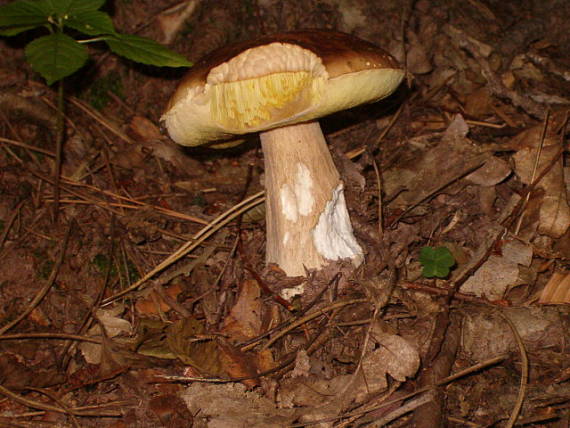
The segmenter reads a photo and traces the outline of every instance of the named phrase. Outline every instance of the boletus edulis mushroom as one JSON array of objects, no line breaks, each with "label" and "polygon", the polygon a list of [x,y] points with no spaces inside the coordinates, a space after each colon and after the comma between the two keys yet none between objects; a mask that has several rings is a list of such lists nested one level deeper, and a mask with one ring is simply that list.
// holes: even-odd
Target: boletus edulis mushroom
[{"label": "boletus edulis mushroom", "polygon": [[329,262],[348,258],[356,267],[363,262],[363,251],[354,236],[345,201],[342,182],[330,154],[318,121],[320,117],[365,103],[375,102],[391,94],[404,78],[404,72],[393,57],[373,44],[344,33],[320,30],[308,30],[269,35],[216,50],[195,64],[173,94],[162,120],[171,138],[180,145],[193,146],[216,142],[243,134],[259,132],[265,163],[266,213],[267,236],[266,262],[276,264],[289,276],[305,275],[307,269],[320,269]]}]

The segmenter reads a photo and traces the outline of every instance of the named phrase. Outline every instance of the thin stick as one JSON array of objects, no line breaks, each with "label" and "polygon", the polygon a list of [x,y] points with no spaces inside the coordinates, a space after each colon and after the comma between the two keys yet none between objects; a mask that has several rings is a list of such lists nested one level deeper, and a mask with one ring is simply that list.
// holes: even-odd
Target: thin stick
[{"label": "thin stick", "polygon": [[383,209],[382,186],[382,181],[379,169],[377,163],[375,159],[371,157],[371,161],[373,166],[377,182],[378,192],[378,229],[380,240],[383,236]]},{"label": "thin stick", "polygon": [[56,154],[50,151],[37,147],[18,141],[1,137],[0,138],[0,142],[27,149],[28,150],[38,152],[50,157],[56,157]]},{"label": "thin stick", "polygon": [[513,427],[520,413],[526,393],[529,375],[529,362],[527,353],[524,344],[516,327],[510,318],[502,312],[498,311],[497,312],[508,324],[514,336],[518,346],[521,358],[521,374],[520,385],[516,403],[512,411],[509,419],[505,427],[509,428]]},{"label": "thin stick", "polygon": [[166,259],[136,282],[124,290],[104,300],[101,304],[105,305],[135,290],[155,275],[180,259],[186,255],[198,246],[205,240],[215,233],[220,229],[244,212],[260,204],[264,199],[264,192],[258,192],[245,200],[229,209],[194,235],[193,239],[184,244]]},{"label": "thin stick", "polygon": [[98,344],[102,344],[102,339],[91,337],[77,335],[64,333],[20,333],[18,334],[0,335],[0,340],[12,340],[35,339],[44,339],[67,340],[72,340],[88,342]]},{"label": "thin stick", "polygon": [[[547,110],[541,134],[537,152],[530,182],[528,183],[531,185],[534,183],[536,176],[542,151],[544,144],[545,137],[547,129],[550,112]],[[529,190],[522,204],[521,209],[521,214],[518,220],[514,232],[514,236],[518,235],[525,213],[525,207],[530,199],[531,193]]]},{"label": "thin stick", "polygon": [[22,206],[25,201],[22,201],[18,203],[10,217],[6,223],[0,237],[0,250],[3,248],[4,244],[7,239],[9,232],[15,220],[19,214]]},{"label": "thin stick", "polygon": [[63,149],[63,145],[65,137],[65,123],[64,118],[65,114],[64,109],[64,81],[63,79],[58,82],[56,129],[56,161],[53,173],[54,179],[53,187],[54,189],[54,197],[53,214],[54,222],[58,223],[59,211],[60,185],[61,166],[62,164]]},{"label": "thin stick", "polygon": [[46,295],[53,285],[58,274],[61,266],[64,260],[67,247],[72,228],[72,224],[70,224],[66,232],[60,251],[59,257],[50,274],[50,276],[47,282],[33,299],[24,312],[3,327],[0,328],[0,336],[13,327],[28,316],[38,305]]},{"label": "thin stick", "polygon": [[307,423],[291,425],[290,428],[298,428],[319,423],[336,421],[336,420],[347,417],[362,415],[378,410],[390,405],[398,403],[428,391],[432,390],[437,387],[445,385],[457,379],[461,378],[490,366],[494,365],[504,360],[507,356],[501,355],[487,360],[472,366],[453,375],[444,378],[438,381],[434,384],[423,387],[413,392],[404,395],[389,401],[384,402],[380,405],[363,410],[356,411],[334,417],[312,421]]}]

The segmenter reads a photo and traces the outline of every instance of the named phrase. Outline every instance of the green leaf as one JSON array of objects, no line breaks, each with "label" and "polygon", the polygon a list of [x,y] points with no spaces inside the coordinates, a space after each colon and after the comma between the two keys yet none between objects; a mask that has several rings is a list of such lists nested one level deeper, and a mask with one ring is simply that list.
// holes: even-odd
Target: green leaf
[{"label": "green leaf", "polygon": [[82,12],[71,14],[67,20],[64,21],[65,25],[76,30],[88,35],[95,36],[104,34],[107,35],[116,33],[111,19],[108,14],[100,11],[85,11]]},{"label": "green leaf", "polygon": [[97,11],[105,2],[105,0],[38,0],[45,8],[51,11],[50,13],[57,15],[61,17],[65,17],[65,15],[85,12],[88,11]]},{"label": "green leaf", "polygon": [[444,278],[448,276],[450,271],[450,268],[455,265],[455,260],[448,248],[441,246],[443,247],[425,247],[421,248],[419,260],[423,267],[422,275],[427,278],[437,277],[440,278]]},{"label": "green leaf", "polygon": [[193,65],[187,59],[152,40],[134,35],[117,34],[117,36],[106,38],[105,41],[113,52],[119,55],[139,63],[156,66],[179,67],[187,67]]},{"label": "green leaf", "polygon": [[28,44],[25,49],[26,56],[33,69],[44,77],[49,85],[73,73],[83,66],[87,60],[88,55],[86,47],[80,44],[70,37],[61,33],[56,33],[36,39]]},{"label": "green leaf", "polygon": [[31,29],[47,24],[48,20],[49,14],[38,2],[26,0],[19,0],[0,7],[0,27],[5,27],[0,29],[0,35],[8,36],[12,36]]}]

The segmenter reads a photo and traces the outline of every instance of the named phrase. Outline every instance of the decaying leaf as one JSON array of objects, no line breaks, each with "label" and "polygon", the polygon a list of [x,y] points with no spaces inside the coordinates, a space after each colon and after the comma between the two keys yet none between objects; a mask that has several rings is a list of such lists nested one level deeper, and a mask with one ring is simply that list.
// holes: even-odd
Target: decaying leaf
[{"label": "decaying leaf", "polygon": [[166,328],[166,343],[168,347],[177,358],[184,363],[198,370],[200,373],[212,376],[219,376],[223,374],[217,345],[215,341],[212,337],[208,337],[204,332],[204,325],[192,317],[179,320]]},{"label": "decaying leaf", "polygon": [[[402,190],[392,204],[408,206],[417,204],[440,189],[446,188],[446,192],[451,190],[447,186],[485,166],[488,161],[492,164],[486,169],[493,169],[498,161],[489,153],[482,153],[466,138],[468,127],[461,115],[457,115],[445,132],[441,142],[430,148],[416,154],[417,157],[398,164],[399,167],[383,172],[385,192],[390,195],[397,193]],[[472,182],[482,182],[486,185],[495,184],[503,179],[509,174],[509,170],[502,167],[496,176],[492,176],[484,181],[476,175],[472,176]]]},{"label": "decaying leaf", "polygon": [[254,391],[247,391],[245,386],[237,383],[225,384],[208,384],[194,383],[187,388],[183,396],[190,410],[195,416],[195,423],[201,420],[202,426],[221,428],[279,428],[290,425],[296,418],[296,411],[292,409],[278,409],[272,401]]},{"label": "decaying leaf", "polygon": [[563,162],[560,156],[562,142],[556,132],[559,122],[563,118],[557,114],[550,122],[542,142],[541,137],[543,125],[536,126],[523,132],[514,138],[512,144],[519,149],[513,157],[515,164],[515,171],[523,183],[529,184],[540,176],[549,168],[537,185],[538,189],[542,190],[543,194],[533,192],[530,197],[541,197],[539,203],[532,206],[538,210],[538,233],[556,238],[560,237],[570,228],[570,211],[564,178]]},{"label": "decaying leaf", "polygon": [[262,310],[262,306],[260,296],[261,295],[258,283],[254,280],[244,280],[241,284],[237,300],[227,317],[225,318],[222,329],[222,333],[227,336],[236,341],[244,341],[257,336],[261,333],[262,318],[261,320]]},{"label": "decaying leaf", "polygon": [[532,247],[518,240],[514,239],[505,241],[502,247],[502,255],[491,255],[485,262],[461,287],[461,291],[465,293],[473,294],[480,297],[485,297],[492,300],[500,300],[508,289],[521,284],[525,281],[521,274],[521,266],[529,267],[532,259]]},{"label": "decaying leaf", "polygon": [[[475,362],[483,361],[493,357],[519,351],[517,341],[509,325],[501,315],[494,309],[479,307],[466,312],[462,330],[462,352]],[[567,343],[570,339],[568,320],[568,308],[561,306],[523,307],[504,308],[500,311],[510,319],[523,342],[527,352],[548,348],[558,348],[563,343]]]},{"label": "decaying leaf", "polygon": [[[117,305],[109,309],[99,309],[96,313],[96,317],[99,323],[89,329],[88,335],[92,337],[102,337],[101,330],[101,325],[104,329],[106,338],[111,338],[115,337],[122,333],[126,334],[130,334],[132,329],[130,322],[120,317],[125,310],[124,305]],[[98,364],[101,362],[102,350],[102,345],[88,342],[84,342],[80,344],[79,348],[86,361],[91,364]]]},{"label": "decaying leaf", "polygon": [[542,291],[539,299],[539,303],[546,304],[570,304],[570,272],[554,272]]},{"label": "decaying leaf", "polygon": [[404,382],[406,379],[415,375],[419,367],[420,361],[418,350],[411,344],[401,336],[382,332],[380,329],[374,328],[372,334],[374,340],[381,346],[372,352],[363,360],[363,370],[368,379],[366,380],[382,377],[384,372],[400,382]]}]

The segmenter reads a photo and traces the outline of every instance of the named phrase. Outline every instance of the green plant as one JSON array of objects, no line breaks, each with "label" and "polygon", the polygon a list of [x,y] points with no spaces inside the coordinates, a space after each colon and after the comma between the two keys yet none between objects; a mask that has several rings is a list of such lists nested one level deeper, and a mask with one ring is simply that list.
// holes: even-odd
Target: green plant
[{"label": "green plant", "polygon": [[[25,46],[26,57],[32,68],[41,75],[49,85],[72,74],[84,65],[88,58],[87,43],[105,42],[114,53],[134,61],[148,65],[173,67],[188,66],[192,64],[182,56],[149,39],[133,35],[117,33],[108,14],[99,10],[106,0],[18,0],[0,7],[0,36],[13,36],[32,29],[43,27],[50,33],[36,38]],[[80,33],[91,38],[76,40],[66,32],[76,35]]]},{"label": "green plant", "polygon": [[448,276],[451,268],[456,262],[453,255],[448,248],[442,246],[437,248],[426,246],[421,249],[420,253],[419,262],[423,266],[422,275],[427,278],[437,277],[440,278],[444,278]]},{"label": "green plant", "polygon": [[[44,27],[49,34],[38,37],[27,44],[25,48],[26,58],[33,70],[39,73],[49,85],[59,81],[57,97],[56,152],[56,161],[54,167],[54,203],[53,208],[54,218],[57,222],[59,209],[59,186],[63,143],[65,138],[64,127],[64,92],[63,79],[80,69],[88,61],[87,43],[105,42],[112,52],[137,62],[149,65],[174,67],[191,66],[192,64],[182,56],[149,39],[134,35],[122,34],[116,31],[109,15],[99,10],[107,0],[17,0],[0,7],[0,36],[14,36],[29,30]],[[91,38],[76,40],[67,33],[74,35],[83,34]]]}]

